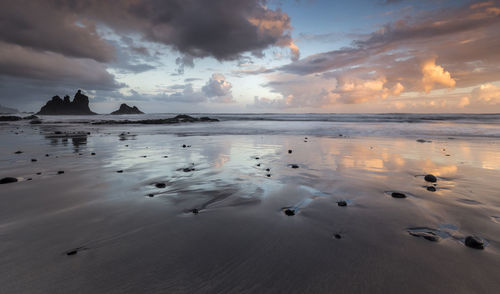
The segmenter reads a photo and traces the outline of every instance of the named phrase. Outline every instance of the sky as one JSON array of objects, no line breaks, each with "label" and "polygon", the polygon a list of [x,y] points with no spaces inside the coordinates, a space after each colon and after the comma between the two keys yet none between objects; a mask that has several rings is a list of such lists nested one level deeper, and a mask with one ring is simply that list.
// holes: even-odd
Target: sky
[{"label": "sky", "polygon": [[35,112],[53,96],[74,95],[79,88],[89,96],[91,109],[100,113],[110,113],[122,103],[137,106],[145,112],[221,113],[225,112],[248,113],[388,113],[406,112],[423,113],[500,113],[500,1],[423,0],[415,1],[396,0],[346,1],[296,0],[287,1],[271,0],[123,0],[109,1],[87,0],[19,0],[0,2],[0,105]]}]

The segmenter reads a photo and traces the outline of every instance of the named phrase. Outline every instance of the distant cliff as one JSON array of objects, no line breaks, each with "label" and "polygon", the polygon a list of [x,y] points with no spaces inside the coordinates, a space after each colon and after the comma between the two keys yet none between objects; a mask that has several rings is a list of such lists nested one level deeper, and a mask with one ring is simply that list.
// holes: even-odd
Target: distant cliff
[{"label": "distant cliff", "polygon": [[113,115],[134,114],[143,114],[143,112],[139,110],[136,106],[131,107],[124,103],[122,104],[121,104],[119,109],[111,113]]},{"label": "distant cliff", "polygon": [[8,114],[13,113],[18,113],[20,112],[16,109],[7,107],[0,105],[0,113]]},{"label": "distant cliff", "polygon": [[73,101],[70,101],[70,97],[66,96],[62,99],[58,96],[54,96],[51,100],[46,103],[37,114],[40,115],[92,115],[97,114],[90,110],[89,105],[89,98],[85,95],[81,93],[81,90],[78,90],[74,97]]}]

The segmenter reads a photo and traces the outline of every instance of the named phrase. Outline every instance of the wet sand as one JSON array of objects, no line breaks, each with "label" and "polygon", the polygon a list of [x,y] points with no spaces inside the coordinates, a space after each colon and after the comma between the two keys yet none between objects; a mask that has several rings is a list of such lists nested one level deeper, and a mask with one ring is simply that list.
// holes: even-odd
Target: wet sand
[{"label": "wet sand", "polygon": [[[367,137],[295,135],[226,135],[174,134],[156,126],[29,125],[20,123],[3,125],[0,134],[0,178],[15,177],[19,182],[0,185],[0,292],[5,293],[496,293],[500,286],[500,143],[496,139],[474,138],[436,138],[423,142],[410,138]],[[482,239],[486,246],[482,251],[465,246],[465,237],[473,235]],[[437,183],[424,181],[425,174],[436,175]],[[404,193],[407,198],[393,198],[392,192]],[[286,215],[287,208],[294,211],[293,215]]]}]

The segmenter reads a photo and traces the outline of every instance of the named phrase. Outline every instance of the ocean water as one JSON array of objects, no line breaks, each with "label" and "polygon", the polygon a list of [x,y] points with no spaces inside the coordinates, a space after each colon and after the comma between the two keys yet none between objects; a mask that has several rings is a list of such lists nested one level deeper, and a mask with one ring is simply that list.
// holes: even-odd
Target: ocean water
[{"label": "ocean water", "polygon": [[[340,136],[363,136],[425,138],[464,137],[494,139],[500,138],[500,114],[216,114],[194,113],[189,115],[196,117],[207,116],[221,120],[218,124],[209,123],[145,126],[139,129],[156,132],[187,135],[265,135],[278,134],[333,137]],[[131,115],[116,116],[112,115],[78,116],[41,116],[46,123],[58,123],[62,124],[87,123],[103,120],[136,120],[155,119],[172,117],[178,114],[166,113]],[[117,128],[126,128],[125,125],[118,125]]]}]

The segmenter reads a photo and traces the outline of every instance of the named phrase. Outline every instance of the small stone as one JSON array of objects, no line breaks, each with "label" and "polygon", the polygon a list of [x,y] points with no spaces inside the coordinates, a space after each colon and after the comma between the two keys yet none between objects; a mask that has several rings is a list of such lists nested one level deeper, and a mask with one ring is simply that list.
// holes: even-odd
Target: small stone
[{"label": "small stone", "polygon": [[465,245],[468,247],[476,249],[484,249],[484,243],[482,239],[476,236],[469,236],[465,238]]},{"label": "small stone", "polygon": [[256,161],[257,160],[261,159],[259,157],[255,157]]},{"label": "small stone", "polygon": [[428,182],[437,182],[437,178],[433,175],[431,174],[427,174],[429,175],[425,175],[424,180]]},{"label": "small stone", "polygon": [[0,181],[0,184],[4,184],[13,183],[18,181],[17,178],[11,177],[4,177],[6,178],[2,178]]},{"label": "small stone", "polygon": [[391,195],[394,198],[406,198],[406,195],[404,193],[396,192],[392,192]]},{"label": "small stone", "polygon": [[270,168],[266,168],[266,171],[269,172],[270,172]]},{"label": "small stone", "polygon": [[291,154],[292,152],[292,150],[288,150],[288,153]]},{"label": "small stone", "polygon": [[425,188],[429,191],[434,192],[436,191],[436,188],[433,186],[429,186]]},{"label": "small stone", "polygon": [[58,171],[57,174],[64,174],[64,171]]},{"label": "small stone", "polygon": [[73,250],[66,252],[66,255],[71,256],[72,255],[76,255],[78,251],[79,250]]},{"label": "small stone", "polygon": [[31,178],[27,178],[27,181],[31,181],[33,179]]},{"label": "small stone", "polygon": [[21,150],[17,151],[16,150],[15,154],[19,154],[23,153],[23,151],[19,151]]},{"label": "small stone", "polygon": [[62,132],[60,131],[55,131],[54,134],[62,134]]},{"label": "small stone", "polygon": [[155,187],[160,188],[165,188],[166,186],[166,184],[164,183],[157,183],[156,182]]},{"label": "small stone", "polygon": [[123,173],[123,170],[117,170],[119,171],[115,171],[118,173]]},{"label": "small stone", "polygon": [[300,167],[296,164],[292,164],[291,167],[292,168],[297,169],[295,168],[299,168]]},{"label": "small stone", "polygon": [[154,194],[151,193],[147,195],[150,197],[154,197]]},{"label": "small stone", "polygon": [[267,177],[271,177],[271,174],[267,174]]},{"label": "small stone", "polygon": [[262,165],[259,163],[255,166],[260,167]]},{"label": "small stone", "polygon": [[42,173],[41,172],[37,172],[36,175],[41,175]]},{"label": "small stone", "polygon": [[295,215],[295,211],[292,209],[287,209],[283,212],[288,216],[293,216]]},{"label": "small stone", "polygon": [[198,214],[199,212],[199,210],[195,208],[190,211],[194,214]]},{"label": "small stone", "polygon": [[338,206],[344,207],[347,206],[347,202],[342,200],[343,201],[339,201],[337,202]]},{"label": "small stone", "polygon": [[91,155],[96,155],[96,153],[94,152],[92,152]]},{"label": "small stone", "polygon": [[163,158],[168,158],[168,156],[163,156]]},{"label": "small stone", "polygon": [[343,237],[339,234],[334,234],[335,239],[340,239]]},{"label": "small stone", "polygon": [[31,162],[37,162],[37,159],[31,159]]},{"label": "small stone", "polygon": [[45,157],[49,157],[50,155],[49,154],[45,154]]},{"label": "small stone", "polygon": [[186,148],[187,147],[184,143],[182,146],[182,148]]}]

